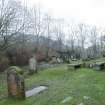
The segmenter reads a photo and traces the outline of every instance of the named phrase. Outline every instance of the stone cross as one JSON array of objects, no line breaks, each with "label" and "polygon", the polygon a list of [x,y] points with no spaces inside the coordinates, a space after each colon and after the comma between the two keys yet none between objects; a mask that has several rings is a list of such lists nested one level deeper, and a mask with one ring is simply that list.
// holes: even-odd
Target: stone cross
[{"label": "stone cross", "polygon": [[7,78],[8,92],[8,96],[12,98],[21,99],[25,99],[25,88],[24,83],[23,72],[22,71],[19,67],[13,66],[9,68],[7,74]]},{"label": "stone cross", "polygon": [[30,58],[29,61],[29,70],[30,74],[35,73],[33,72],[37,72],[37,64],[36,57],[34,56]]}]

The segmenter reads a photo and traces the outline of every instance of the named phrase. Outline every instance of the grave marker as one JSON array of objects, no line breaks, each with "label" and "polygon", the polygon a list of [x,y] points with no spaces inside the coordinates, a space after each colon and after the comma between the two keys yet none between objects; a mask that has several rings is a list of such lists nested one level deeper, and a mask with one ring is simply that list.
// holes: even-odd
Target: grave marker
[{"label": "grave marker", "polygon": [[76,70],[82,67],[82,64],[68,64],[68,71],[69,69],[72,70]]},{"label": "grave marker", "polygon": [[30,58],[29,61],[29,70],[30,74],[35,73],[33,72],[37,72],[37,61],[35,56],[34,56]]},{"label": "grave marker", "polygon": [[8,92],[8,96],[12,98],[21,99],[25,99],[25,88],[24,83],[23,72],[22,71],[19,67],[13,66],[9,68],[7,74],[7,78]]}]

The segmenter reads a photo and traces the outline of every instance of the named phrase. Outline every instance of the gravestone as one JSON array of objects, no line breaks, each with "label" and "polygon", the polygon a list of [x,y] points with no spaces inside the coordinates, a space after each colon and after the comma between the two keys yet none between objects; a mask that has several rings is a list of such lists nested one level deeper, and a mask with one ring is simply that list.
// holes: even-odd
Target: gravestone
[{"label": "gravestone", "polygon": [[25,88],[24,83],[23,72],[19,67],[13,66],[9,68],[7,72],[7,78],[8,92],[8,96],[12,98],[21,99],[25,99]]},{"label": "gravestone", "polygon": [[57,63],[61,63],[62,62],[60,58],[57,58]]},{"label": "gravestone", "polygon": [[96,62],[93,67],[94,70],[104,70],[105,68],[105,63],[103,62]]},{"label": "gravestone", "polygon": [[53,56],[50,62],[52,64],[56,64],[57,63],[57,59],[56,56]]},{"label": "gravestone", "polygon": [[60,102],[63,104],[67,102],[68,102],[74,98],[70,96],[68,97],[67,97],[63,100]]},{"label": "gravestone", "polygon": [[68,65],[68,70],[76,70],[82,67],[82,64],[78,64],[80,63],[76,64],[68,64],[67,67]]},{"label": "gravestone", "polygon": [[35,72],[37,72],[37,61],[35,56],[32,56],[29,60],[29,73],[32,74]]},{"label": "gravestone", "polygon": [[37,94],[42,92],[47,89],[49,89],[45,86],[40,86],[38,87],[37,87],[31,90],[26,91],[26,96],[27,98]]}]

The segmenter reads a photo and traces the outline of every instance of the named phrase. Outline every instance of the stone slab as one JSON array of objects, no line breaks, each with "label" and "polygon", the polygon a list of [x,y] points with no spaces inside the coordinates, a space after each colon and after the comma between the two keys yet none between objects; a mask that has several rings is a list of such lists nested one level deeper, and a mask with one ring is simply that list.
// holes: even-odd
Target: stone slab
[{"label": "stone slab", "polygon": [[31,90],[26,91],[25,95],[26,93],[26,97],[30,97],[39,93],[47,89],[49,89],[45,86],[40,86],[38,87],[37,87]]},{"label": "stone slab", "polygon": [[73,97],[69,96],[70,97],[66,97],[61,103],[65,103],[71,100]]}]

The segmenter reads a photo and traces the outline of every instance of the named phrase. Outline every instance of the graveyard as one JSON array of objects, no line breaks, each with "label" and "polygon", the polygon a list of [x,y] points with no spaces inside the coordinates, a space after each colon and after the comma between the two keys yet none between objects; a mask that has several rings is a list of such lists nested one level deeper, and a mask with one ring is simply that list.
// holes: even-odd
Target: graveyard
[{"label": "graveyard", "polygon": [[[74,69],[68,70],[68,64],[59,64],[59,65],[39,71],[38,74],[28,75],[25,74],[25,90],[29,90],[34,89],[34,88],[39,86],[43,86],[47,87],[47,89],[37,94],[34,94],[30,97],[28,97],[24,100],[23,98],[22,100],[11,98],[6,97],[0,100],[0,105],[104,105],[105,103],[105,81],[105,72],[103,69],[102,71],[91,69],[93,68],[87,68],[83,67],[77,68],[75,68],[79,70],[72,70]],[[2,91],[1,89],[0,91]],[[73,62],[74,64],[74,61]],[[77,65],[77,62],[76,63]]]},{"label": "graveyard", "polygon": [[103,14],[105,9],[105,0],[0,0],[0,105],[105,105],[105,15]]}]

